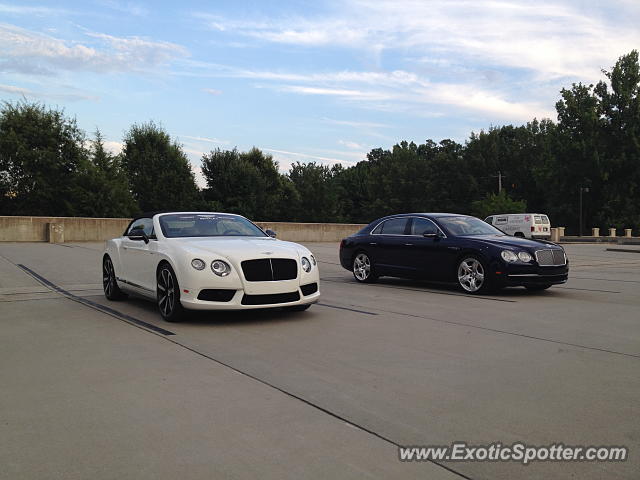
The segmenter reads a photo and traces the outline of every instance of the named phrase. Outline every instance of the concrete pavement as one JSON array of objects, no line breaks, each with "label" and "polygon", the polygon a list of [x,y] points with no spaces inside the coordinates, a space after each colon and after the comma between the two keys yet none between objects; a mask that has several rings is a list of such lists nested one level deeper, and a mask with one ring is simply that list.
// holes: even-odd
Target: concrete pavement
[{"label": "concrete pavement", "polygon": [[[0,398],[0,463],[0,478],[246,478],[636,478],[640,469],[640,406],[640,325],[637,319],[640,258],[596,245],[567,245],[572,267],[570,283],[538,294],[515,288],[494,296],[472,297],[447,287],[387,278],[375,285],[359,285],[338,265],[336,244],[308,244],[320,261],[323,299],[307,312],[200,313],[181,324],[162,323],[152,304],[138,299],[110,303],[102,297],[100,281],[100,244],[76,244],[0,244],[0,342],[0,375],[4,393]],[[455,440],[473,444],[521,441],[530,444],[627,445],[632,451],[625,463],[540,463],[524,467],[514,463],[399,463],[396,445],[447,444]],[[160,335],[64,297],[43,286],[16,265],[24,265],[74,295],[113,308],[124,315],[170,331],[173,335]]]}]

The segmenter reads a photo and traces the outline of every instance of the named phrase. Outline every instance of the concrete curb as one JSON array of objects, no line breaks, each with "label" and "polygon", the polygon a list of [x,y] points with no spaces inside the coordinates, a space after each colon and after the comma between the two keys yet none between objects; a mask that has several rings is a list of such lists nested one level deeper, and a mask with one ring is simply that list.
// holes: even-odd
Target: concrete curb
[{"label": "concrete curb", "polygon": [[607,251],[620,252],[640,253],[640,249],[636,249],[620,248],[606,248]]}]

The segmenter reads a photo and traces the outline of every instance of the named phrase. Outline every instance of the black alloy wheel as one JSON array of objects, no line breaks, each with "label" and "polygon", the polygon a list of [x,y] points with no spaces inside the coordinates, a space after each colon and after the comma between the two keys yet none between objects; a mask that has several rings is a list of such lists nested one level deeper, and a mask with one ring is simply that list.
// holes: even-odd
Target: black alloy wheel
[{"label": "black alloy wheel", "polygon": [[103,276],[103,288],[105,296],[108,300],[119,300],[127,296],[120,289],[117,283],[115,272],[112,261],[108,255],[106,255],[103,260],[102,270]]},{"label": "black alloy wheel", "polygon": [[163,264],[158,270],[157,277],[157,302],[158,308],[163,319],[170,322],[178,322],[182,320],[184,316],[184,309],[180,302],[180,293],[178,281],[171,266],[167,264]]}]

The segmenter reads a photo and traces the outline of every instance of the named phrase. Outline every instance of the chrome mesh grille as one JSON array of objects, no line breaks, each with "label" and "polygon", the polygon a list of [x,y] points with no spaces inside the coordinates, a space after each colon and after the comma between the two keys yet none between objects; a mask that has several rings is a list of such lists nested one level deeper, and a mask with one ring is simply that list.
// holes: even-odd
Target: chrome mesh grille
[{"label": "chrome mesh grille", "polygon": [[541,250],[538,250],[535,252],[536,260],[539,266],[562,266],[566,264],[565,256],[563,250],[555,249],[545,249]]}]

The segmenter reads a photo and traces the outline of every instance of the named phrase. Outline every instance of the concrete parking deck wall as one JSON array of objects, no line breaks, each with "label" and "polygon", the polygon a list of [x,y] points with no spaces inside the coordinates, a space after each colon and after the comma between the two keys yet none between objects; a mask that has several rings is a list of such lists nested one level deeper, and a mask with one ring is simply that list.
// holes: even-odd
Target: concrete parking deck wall
[{"label": "concrete parking deck wall", "polygon": [[[56,242],[101,241],[122,235],[131,219],[127,218],[101,218],[0,216],[0,241],[17,242],[32,242],[47,241]],[[262,229],[271,229],[277,232],[278,238],[283,240],[298,241],[335,242],[360,230],[365,225],[357,224],[312,223],[267,222],[256,222]]]},{"label": "concrete parking deck wall", "polygon": [[130,219],[122,218],[95,218],[73,217],[36,217],[14,216],[0,216],[0,241],[19,242],[23,241],[34,242],[50,240],[49,236],[50,224],[62,226],[59,230],[58,241],[72,242],[77,241],[98,241],[120,236],[130,221]]}]

